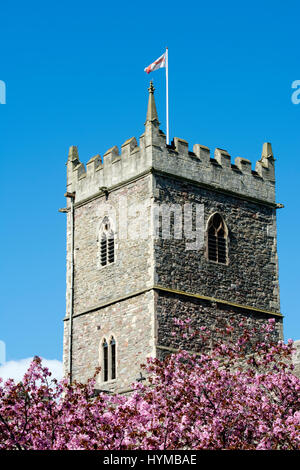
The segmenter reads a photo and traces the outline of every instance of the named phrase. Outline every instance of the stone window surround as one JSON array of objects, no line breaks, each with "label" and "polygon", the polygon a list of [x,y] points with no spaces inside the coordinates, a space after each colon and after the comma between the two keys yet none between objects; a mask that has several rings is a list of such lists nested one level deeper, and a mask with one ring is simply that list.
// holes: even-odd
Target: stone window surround
[{"label": "stone window surround", "polygon": [[[105,215],[102,220],[100,226],[98,233],[99,233],[98,242],[98,268],[101,269],[107,268],[108,266],[113,265],[116,261],[117,257],[116,255],[118,246],[116,242],[116,237],[117,233],[115,227],[115,225],[112,220],[109,216]],[[106,235],[107,239],[109,238],[109,234],[113,234],[114,244],[114,259],[112,262],[108,262],[104,265],[102,265],[101,260],[101,244],[102,238],[104,234]],[[106,228],[106,225],[108,225],[108,228]]]},{"label": "stone window surround", "polygon": [[[217,211],[214,211],[209,217],[206,224],[205,233],[206,240],[205,245],[205,256],[206,260],[210,263],[224,266],[228,266],[229,264],[229,233],[228,228],[223,216]],[[210,222],[212,219],[217,213],[221,218],[223,222],[225,231],[225,235],[226,257],[226,263],[223,263],[209,259],[208,246],[208,232],[210,224]]]},{"label": "stone window surround", "polygon": [[[101,368],[100,375],[100,384],[109,384],[113,383],[117,381],[117,366],[118,348],[118,344],[116,339],[116,335],[114,333],[110,333],[103,336],[100,341],[99,352],[99,364]],[[103,349],[104,342],[106,342],[108,351],[108,380],[104,381],[104,347]],[[111,344],[112,338],[115,343],[115,378],[113,379],[111,378],[112,372],[112,363]]]}]

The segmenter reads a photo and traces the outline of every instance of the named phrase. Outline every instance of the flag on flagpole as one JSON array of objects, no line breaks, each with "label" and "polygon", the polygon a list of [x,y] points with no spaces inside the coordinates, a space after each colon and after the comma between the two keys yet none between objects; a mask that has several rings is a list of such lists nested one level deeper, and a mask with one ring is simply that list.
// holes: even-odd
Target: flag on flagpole
[{"label": "flag on flagpole", "polygon": [[143,70],[145,71],[145,72],[149,74],[151,72],[156,70],[160,68],[166,67],[166,53],[165,53],[161,56],[155,61]]},{"label": "flag on flagpole", "polygon": [[160,68],[165,68],[166,70],[166,129],[167,133],[166,140],[167,144],[169,144],[169,108],[168,77],[168,48],[166,48],[166,52],[162,55],[155,61],[143,70],[147,73],[147,74]]}]

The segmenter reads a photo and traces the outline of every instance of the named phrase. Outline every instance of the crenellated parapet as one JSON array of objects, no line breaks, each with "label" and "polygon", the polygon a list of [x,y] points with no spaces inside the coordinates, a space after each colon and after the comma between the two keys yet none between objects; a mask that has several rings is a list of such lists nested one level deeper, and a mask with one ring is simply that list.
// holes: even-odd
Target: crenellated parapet
[{"label": "crenellated parapet", "polygon": [[216,148],[212,159],[208,147],[197,144],[193,145],[193,151],[188,151],[188,143],[184,140],[175,137],[170,147],[166,146],[159,151],[153,151],[153,167],[161,171],[173,174],[204,185],[211,186],[216,189],[228,191],[246,197],[263,200],[269,203],[275,203],[275,186],[274,159],[270,142],[264,144],[261,159],[256,162],[255,170],[253,170],[250,160],[240,157],[236,157],[233,164],[230,155],[226,150]]},{"label": "crenellated parapet", "polygon": [[154,98],[154,89],[151,83],[149,90],[149,100],[144,132],[138,143],[135,137],[126,140],[121,146],[121,151],[115,146],[106,151],[103,156],[97,155],[90,159],[85,167],[79,158],[77,147],[70,147],[67,165],[67,191],[76,193],[76,203],[97,194],[102,187],[109,189],[141,175],[148,171],[157,171],[178,177],[183,178],[204,186],[273,204],[275,203],[275,181],[274,160],[271,143],[264,143],[261,158],[257,161],[254,170],[249,159],[236,157],[233,164],[230,155],[227,151],[217,147],[212,158],[209,147],[195,144],[190,152],[188,141],[175,137],[170,145],[166,145],[166,136],[159,128],[159,123]]},{"label": "crenellated parapet", "polygon": [[[85,169],[84,164],[78,160],[68,160],[67,165],[67,187],[69,192],[76,192],[76,203],[99,192],[99,188],[104,187],[108,189],[138,175],[151,167],[150,153],[138,146],[135,138],[131,138],[125,142],[121,147],[121,151],[115,146],[106,151],[103,156],[97,155],[88,161]],[[71,153],[72,146],[70,150],[71,156],[74,152],[74,149]]]}]

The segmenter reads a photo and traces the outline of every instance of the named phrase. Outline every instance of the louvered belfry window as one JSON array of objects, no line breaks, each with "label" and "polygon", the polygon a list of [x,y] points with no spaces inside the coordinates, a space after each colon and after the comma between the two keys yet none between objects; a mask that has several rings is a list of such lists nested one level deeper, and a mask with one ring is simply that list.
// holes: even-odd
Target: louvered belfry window
[{"label": "louvered belfry window", "polygon": [[111,232],[109,235],[107,242],[107,253],[108,263],[113,263],[114,261],[114,234]]},{"label": "louvered belfry window", "polygon": [[101,232],[100,241],[100,258],[101,266],[105,266],[114,262],[115,258],[115,246],[114,233],[110,226],[109,219],[104,220],[103,227]]},{"label": "louvered belfry window", "polygon": [[107,263],[107,239],[106,234],[103,233],[101,237],[101,244],[100,248],[101,254],[101,266],[105,266]]},{"label": "louvered belfry window", "polygon": [[108,342],[105,337],[101,342],[102,352],[101,356],[102,358],[100,363],[102,371],[103,382],[108,382],[108,381],[116,379],[116,341],[112,335]]},{"label": "louvered belfry window", "polygon": [[227,230],[223,219],[220,214],[215,213],[209,221],[207,235],[208,259],[219,263],[226,264],[227,262]]}]

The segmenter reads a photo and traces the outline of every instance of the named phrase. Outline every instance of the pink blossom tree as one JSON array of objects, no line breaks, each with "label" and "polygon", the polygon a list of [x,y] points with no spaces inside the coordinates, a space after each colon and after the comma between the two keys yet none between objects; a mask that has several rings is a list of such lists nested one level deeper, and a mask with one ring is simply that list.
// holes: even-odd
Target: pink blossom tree
[{"label": "pink blossom tree", "polygon": [[300,402],[299,397],[300,381],[293,373],[291,358],[293,343],[273,342],[274,320],[263,327],[263,342],[258,342],[256,334],[247,329],[236,339],[234,326],[230,322],[218,330],[216,337],[224,339],[213,342],[211,333],[203,326],[198,330],[191,325],[191,320],[182,321],[177,320],[175,328],[182,330],[184,338],[199,336],[204,347],[198,354],[182,350],[163,359],[150,359],[144,367],[147,378],[147,383],[135,383],[130,396],[94,394],[96,374],[87,384],[75,383],[69,385],[67,380],[58,383],[37,357],[33,361],[22,382],[16,383],[12,379],[0,384],[0,449],[92,449],[105,450],[164,449],[168,450],[191,449],[287,449],[294,450],[300,448]]}]

